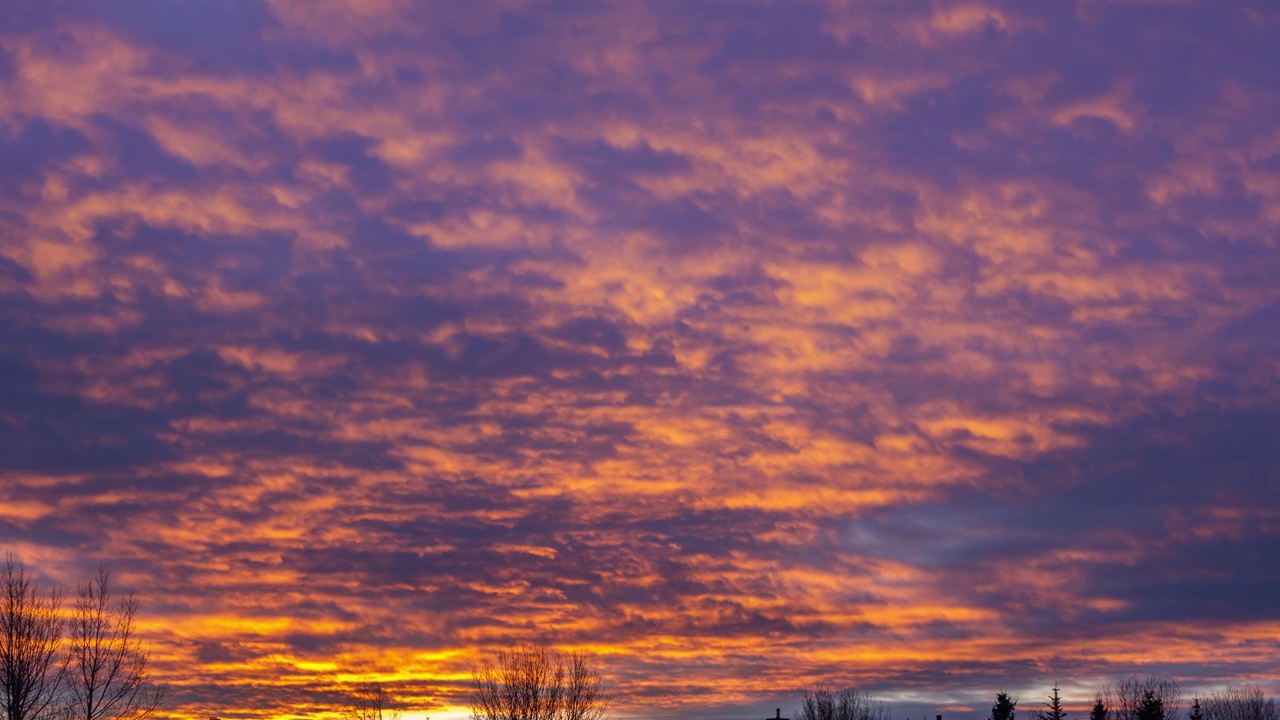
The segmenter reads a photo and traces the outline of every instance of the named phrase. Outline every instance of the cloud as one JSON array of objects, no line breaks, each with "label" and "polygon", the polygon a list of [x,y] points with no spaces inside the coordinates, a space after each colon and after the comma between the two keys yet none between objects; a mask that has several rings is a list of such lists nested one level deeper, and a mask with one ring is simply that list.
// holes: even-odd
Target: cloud
[{"label": "cloud", "polygon": [[1273,10],[1262,3],[705,3],[530,6],[276,1],[148,9],[123,1],[0,13],[0,251],[0,537],[30,564],[68,587],[103,560],[141,595],[146,635],[175,713],[251,717],[328,713],[350,682],[380,677],[413,707],[462,708],[471,665],[501,646],[532,639],[591,651],[610,680],[620,715],[714,716],[821,683],[857,682],[919,712],[979,713],[995,686],[1028,692],[1070,672],[1073,694],[1125,672],[1169,672],[1196,686],[1244,677],[1273,687],[1276,467],[1276,169]]}]

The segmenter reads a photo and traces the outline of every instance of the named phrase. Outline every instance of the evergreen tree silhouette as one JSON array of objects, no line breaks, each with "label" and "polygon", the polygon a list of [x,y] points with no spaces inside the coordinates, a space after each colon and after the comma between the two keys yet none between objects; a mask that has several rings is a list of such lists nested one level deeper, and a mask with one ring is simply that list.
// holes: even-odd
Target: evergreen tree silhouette
[{"label": "evergreen tree silhouette", "polygon": [[1060,690],[1056,682],[1052,689],[1052,693],[1048,698],[1046,705],[1046,711],[1042,711],[1038,715],[1039,720],[1066,720],[1065,712],[1061,704],[1060,694]]},{"label": "evergreen tree silhouette", "polygon": [[1163,700],[1150,690],[1144,692],[1142,700],[1137,709],[1135,720],[1165,720],[1164,706]]},{"label": "evergreen tree silhouette", "polygon": [[992,708],[991,715],[989,720],[1015,720],[1015,714],[1016,700],[1011,699],[1007,693],[1000,691],[997,695],[996,702]]},{"label": "evergreen tree silhouette", "polygon": [[1089,720],[1109,720],[1109,711],[1101,694],[1095,696],[1095,703],[1090,711]]}]

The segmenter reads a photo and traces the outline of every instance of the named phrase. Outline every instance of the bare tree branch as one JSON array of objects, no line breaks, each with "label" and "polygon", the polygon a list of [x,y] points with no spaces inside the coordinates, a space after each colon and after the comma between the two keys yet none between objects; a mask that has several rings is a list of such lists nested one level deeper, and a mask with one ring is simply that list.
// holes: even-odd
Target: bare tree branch
[{"label": "bare tree branch", "polygon": [[1105,700],[1105,706],[1111,720],[1139,720],[1140,711],[1158,707],[1163,718],[1170,720],[1176,717],[1182,701],[1180,686],[1175,680],[1154,676],[1145,677],[1131,676],[1118,680],[1104,688],[1101,693]]},{"label": "bare tree branch", "polygon": [[1265,697],[1261,689],[1256,686],[1246,685],[1241,687],[1228,687],[1223,690],[1211,692],[1203,701],[1203,713],[1205,720],[1280,720],[1280,711],[1275,700]]},{"label": "bare tree branch", "polygon": [[564,656],[563,663],[566,667],[566,684],[562,699],[562,720],[602,720],[607,709],[608,700],[604,693],[603,680],[590,664],[585,655],[575,651]]},{"label": "bare tree branch", "polygon": [[68,713],[70,720],[142,720],[153,714],[161,702],[163,693],[148,682],[148,655],[135,634],[134,624],[138,606],[136,598],[130,593],[113,606],[109,571],[104,565],[96,577],[80,587],[70,623],[68,691],[70,702]]},{"label": "bare tree branch", "polygon": [[560,654],[539,646],[522,646],[511,650],[499,652],[495,661],[486,661],[473,670],[472,714],[473,720],[602,720],[607,709],[608,701],[604,694],[602,680],[582,653]]},{"label": "bare tree branch", "polygon": [[398,711],[391,711],[392,699],[382,685],[376,682],[370,682],[359,685],[349,694],[347,706],[341,711],[341,716],[346,720],[399,720],[401,715]]},{"label": "bare tree branch", "polygon": [[58,714],[59,692],[66,674],[66,664],[58,661],[62,637],[62,622],[59,614],[60,600],[55,590],[45,597],[39,595],[24,567],[10,554],[0,570],[0,709],[4,720],[48,720]]},{"label": "bare tree branch", "polygon": [[891,720],[891,711],[889,703],[877,700],[858,688],[847,687],[836,690],[821,688],[805,693],[800,709],[795,714],[796,720]]}]

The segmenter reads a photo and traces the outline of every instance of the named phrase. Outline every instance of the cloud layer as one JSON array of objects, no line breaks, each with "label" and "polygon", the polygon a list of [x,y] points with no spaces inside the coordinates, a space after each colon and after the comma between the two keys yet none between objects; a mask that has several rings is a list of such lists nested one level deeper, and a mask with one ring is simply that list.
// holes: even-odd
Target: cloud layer
[{"label": "cloud layer", "polygon": [[1280,383],[1280,87],[1279,12],[1268,2],[454,3],[301,1],[147,4],[69,1],[0,7],[0,542],[50,579],[70,586],[104,560],[141,595],[147,632],[174,716],[269,717],[328,713],[351,681],[383,679],[408,706],[440,715],[464,705],[470,667],[498,647],[533,640],[594,652],[624,716],[714,716],[820,683],[855,682],[905,702],[980,714],[990,691],[1061,683],[1083,703],[1096,682],[1133,671],[1170,673],[1195,689],[1241,679],[1280,689]]}]

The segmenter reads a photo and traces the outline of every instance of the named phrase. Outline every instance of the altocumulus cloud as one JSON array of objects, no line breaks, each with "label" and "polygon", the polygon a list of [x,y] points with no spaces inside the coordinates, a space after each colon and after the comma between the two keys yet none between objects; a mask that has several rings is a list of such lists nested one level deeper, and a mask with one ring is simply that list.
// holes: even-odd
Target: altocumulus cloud
[{"label": "altocumulus cloud", "polygon": [[463,705],[472,662],[498,646],[534,639],[597,652],[622,714],[719,714],[826,680],[979,708],[991,687],[1029,688],[1069,676],[1077,689],[1130,670],[1169,672],[1196,688],[1241,678],[1276,688],[1280,398],[1277,391],[1280,164],[1277,10],[1266,2],[498,3],[225,2],[163,5],[73,1],[0,7],[0,539],[51,580],[69,583],[103,560],[141,593],[148,635],[175,714],[299,715],[330,708],[347,681],[380,677],[415,708]]}]

